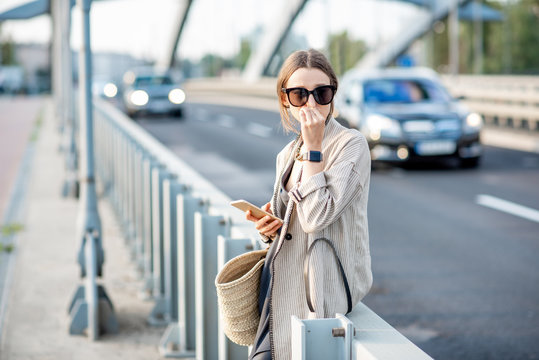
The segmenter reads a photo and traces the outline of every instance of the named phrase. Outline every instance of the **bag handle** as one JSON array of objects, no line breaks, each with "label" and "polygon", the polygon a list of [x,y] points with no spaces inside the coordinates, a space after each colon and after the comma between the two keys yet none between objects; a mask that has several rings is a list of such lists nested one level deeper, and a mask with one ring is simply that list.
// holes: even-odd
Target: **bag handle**
[{"label": "bag handle", "polygon": [[311,300],[309,280],[310,270],[310,258],[315,244],[319,241],[323,241],[327,243],[330,247],[337,261],[340,272],[345,288],[347,300],[348,309],[347,310],[347,314],[351,312],[352,308],[352,303],[351,294],[349,286],[345,272],[341,262],[331,241],[326,238],[319,238],[315,239],[308,249],[304,263],[304,279],[307,301],[308,307],[311,312],[315,312],[313,304]]}]

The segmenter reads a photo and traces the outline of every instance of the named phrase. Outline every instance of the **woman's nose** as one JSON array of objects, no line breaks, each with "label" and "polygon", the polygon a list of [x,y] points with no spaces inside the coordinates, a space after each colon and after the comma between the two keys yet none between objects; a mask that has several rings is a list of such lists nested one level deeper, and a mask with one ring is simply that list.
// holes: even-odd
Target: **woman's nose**
[{"label": "woman's nose", "polygon": [[309,107],[313,107],[313,109],[316,105],[316,102],[314,98],[314,95],[313,94],[309,94],[309,95],[308,99],[307,104]]}]

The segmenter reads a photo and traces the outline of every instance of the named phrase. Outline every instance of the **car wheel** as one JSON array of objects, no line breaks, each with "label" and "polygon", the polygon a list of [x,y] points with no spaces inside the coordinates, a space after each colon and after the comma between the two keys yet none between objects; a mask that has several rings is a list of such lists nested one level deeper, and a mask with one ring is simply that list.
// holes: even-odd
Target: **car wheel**
[{"label": "car wheel", "polygon": [[183,117],[183,110],[181,109],[177,109],[179,110],[176,110],[172,112],[172,116],[179,118]]},{"label": "car wheel", "polygon": [[480,157],[475,157],[473,158],[461,158],[460,161],[460,167],[463,168],[477,168],[479,165],[480,161]]}]

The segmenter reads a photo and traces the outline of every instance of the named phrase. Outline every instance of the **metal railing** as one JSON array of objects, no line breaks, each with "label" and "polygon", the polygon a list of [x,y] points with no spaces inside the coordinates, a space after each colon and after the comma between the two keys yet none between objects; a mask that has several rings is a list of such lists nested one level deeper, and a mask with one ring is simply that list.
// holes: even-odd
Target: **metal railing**
[{"label": "metal railing", "polygon": [[[487,124],[495,126],[515,128],[527,131],[539,131],[539,76],[509,76],[487,75],[460,75],[455,77],[451,76],[442,76],[442,80],[454,97],[462,97],[464,102],[473,111],[480,113],[484,118]],[[266,78],[255,84],[246,83],[236,79],[199,79],[186,82],[186,89],[190,95],[205,94],[231,94],[276,99],[275,78]]]},{"label": "metal railing", "polygon": [[533,131],[539,130],[539,76],[506,76],[486,75],[482,76],[472,75],[462,75],[455,77],[447,76],[443,77],[444,82],[454,96],[462,97],[465,103],[473,110],[483,115],[485,121],[489,124]]},{"label": "metal railing", "polygon": [[[109,103],[95,99],[95,137],[96,173],[105,195],[111,202],[124,233],[127,245],[142,282],[141,293],[156,303],[148,317],[149,324],[167,326],[159,345],[160,355],[168,357],[205,359],[246,359],[248,348],[234,344],[225,337],[218,315],[217,298],[214,281],[218,271],[226,261],[246,251],[260,248],[259,235],[251,224],[244,219],[244,215],[229,205],[230,199],[129,118]],[[357,331],[356,336],[349,332],[345,336],[352,349],[339,353],[353,354],[346,359],[355,359],[367,354],[370,358],[383,359],[389,353],[398,354],[403,345],[407,350],[407,359],[431,359],[427,355],[361,303],[347,318]],[[332,331],[317,332],[318,340],[313,342],[315,334],[303,333],[310,341],[297,343],[294,359],[304,358],[307,350],[316,352],[315,347],[330,339]],[[326,321],[314,322],[325,327]],[[335,346],[345,343],[337,340]],[[401,340],[395,345],[394,338]]]}]

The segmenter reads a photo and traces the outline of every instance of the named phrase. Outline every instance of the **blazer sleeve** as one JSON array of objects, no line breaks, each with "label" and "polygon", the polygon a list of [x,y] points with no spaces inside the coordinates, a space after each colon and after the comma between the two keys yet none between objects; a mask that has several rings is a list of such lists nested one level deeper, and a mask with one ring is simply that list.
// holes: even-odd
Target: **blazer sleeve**
[{"label": "blazer sleeve", "polygon": [[366,140],[362,137],[354,137],[343,146],[336,160],[331,167],[296,184],[289,193],[295,203],[299,220],[303,230],[307,233],[319,232],[335,221],[350,204],[352,200],[356,199],[362,192],[370,173],[370,153]]}]

